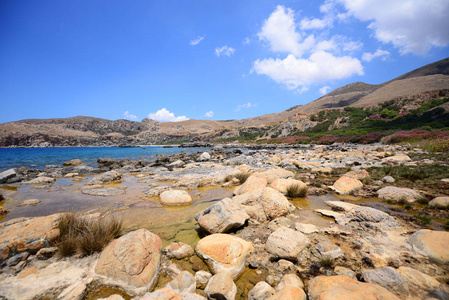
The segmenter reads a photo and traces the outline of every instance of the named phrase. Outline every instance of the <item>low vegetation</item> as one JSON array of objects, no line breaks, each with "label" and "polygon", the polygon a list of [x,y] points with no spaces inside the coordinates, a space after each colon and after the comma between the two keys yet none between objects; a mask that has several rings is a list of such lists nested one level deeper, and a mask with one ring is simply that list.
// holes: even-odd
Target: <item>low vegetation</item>
[{"label": "low vegetation", "polygon": [[60,237],[57,245],[60,256],[70,256],[75,254],[88,255],[100,251],[112,240],[120,235],[122,231],[122,223],[121,221],[109,216],[103,218],[91,217],[87,217],[72,213],[65,213],[60,217],[58,225],[60,232]]},{"label": "low vegetation", "polygon": [[299,184],[292,184],[287,187],[287,196],[292,197],[303,197],[306,195],[307,191],[307,186],[303,186]]},{"label": "low vegetation", "polygon": [[335,262],[333,258],[329,256],[325,256],[321,258],[320,263],[324,268],[333,268],[335,264]]},{"label": "low vegetation", "polygon": [[245,183],[248,178],[249,178],[251,174],[249,173],[244,172],[240,172],[234,175],[234,177],[238,179],[241,184]]}]

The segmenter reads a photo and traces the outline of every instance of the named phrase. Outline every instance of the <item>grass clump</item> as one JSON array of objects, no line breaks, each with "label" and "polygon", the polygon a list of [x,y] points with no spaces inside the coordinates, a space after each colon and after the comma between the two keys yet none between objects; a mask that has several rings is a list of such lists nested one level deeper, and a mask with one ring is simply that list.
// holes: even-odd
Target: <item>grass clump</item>
[{"label": "grass clump", "polygon": [[328,268],[333,268],[335,264],[334,258],[333,258],[330,256],[325,256],[321,258],[320,263],[323,267]]},{"label": "grass clump", "polygon": [[248,178],[249,178],[251,174],[249,173],[244,172],[240,172],[234,175],[234,177],[238,179],[241,184],[245,183]]},{"label": "grass clump", "polygon": [[416,218],[418,222],[418,223],[424,226],[426,226],[430,225],[432,218],[430,215],[424,214],[418,214],[417,216],[416,214]]},{"label": "grass clump", "polygon": [[58,225],[60,232],[59,242],[57,244],[58,250],[61,256],[70,256],[78,253],[82,255],[89,255],[93,253],[101,251],[109,242],[120,235],[122,231],[122,221],[116,219],[112,217],[99,218],[93,217],[84,217],[80,215],[72,213],[66,213],[61,215]]},{"label": "grass clump", "polygon": [[443,227],[445,230],[449,230],[449,221],[447,221],[443,226]]},{"label": "grass clump", "polygon": [[307,187],[297,183],[293,184],[292,184],[287,187],[287,196],[292,197],[303,197],[305,196],[307,191]]}]

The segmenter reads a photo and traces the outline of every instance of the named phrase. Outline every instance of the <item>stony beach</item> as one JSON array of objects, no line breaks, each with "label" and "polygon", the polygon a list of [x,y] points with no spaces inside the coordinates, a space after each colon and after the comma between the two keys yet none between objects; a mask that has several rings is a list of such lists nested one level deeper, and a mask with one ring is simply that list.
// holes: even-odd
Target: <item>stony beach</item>
[{"label": "stony beach", "polygon": [[[136,161],[99,158],[96,165],[87,165],[78,159],[67,161],[63,166],[49,165],[42,170],[23,168],[10,169],[0,173],[0,298],[7,299],[286,299],[449,299],[449,234],[446,223],[449,218],[449,178],[437,169],[449,165],[446,156],[432,156],[420,150],[405,146],[374,144],[370,145],[334,144],[329,146],[303,145],[294,148],[262,147],[255,149],[237,149],[215,146],[209,152],[186,153],[158,157],[152,161]],[[124,233],[96,254],[62,257],[57,248],[60,232],[58,224],[63,212],[80,212],[83,218],[99,219],[115,216],[123,221]]]}]

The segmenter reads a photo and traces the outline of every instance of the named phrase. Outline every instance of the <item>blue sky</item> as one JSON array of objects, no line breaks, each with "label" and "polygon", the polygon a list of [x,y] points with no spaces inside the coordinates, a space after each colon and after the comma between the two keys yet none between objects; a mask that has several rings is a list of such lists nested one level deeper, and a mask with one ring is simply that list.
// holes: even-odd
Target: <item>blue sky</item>
[{"label": "blue sky", "polygon": [[295,105],[305,104],[336,88],[358,80],[375,85],[422,66],[449,56],[449,0],[366,0],[274,1],[270,0],[208,1],[138,1],[66,1],[11,1],[0,1],[0,123],[30,118],[51,118],[83,115],[115,120],[123,118],[139,121],[146,117],[162,121],[193,119],[225,120],[247,118],[285,110]]}]

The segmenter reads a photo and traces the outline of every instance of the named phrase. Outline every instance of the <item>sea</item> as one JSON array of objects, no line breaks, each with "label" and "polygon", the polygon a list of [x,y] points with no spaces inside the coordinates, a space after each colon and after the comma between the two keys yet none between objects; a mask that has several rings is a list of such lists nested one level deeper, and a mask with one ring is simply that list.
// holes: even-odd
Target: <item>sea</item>
[{"label": "sea", "polygon": [[58,165],[62,166],[63,162],[77,158],[81,160],[86,164],[95,164],[98,158],[112,158],[118,160],[124,159],[139,160],[153,160],[157,154],[169,155],[184,152],[210,151],[210,148],[181,148],[177,147],[165,148],[161,146],[146,146],[144,147],[128,147],[124,148],[116,147],[68,147],[46,148],[0,148],[0,172],[11,168],[26,167],[33,169],[42,169],[47,165]]}]

